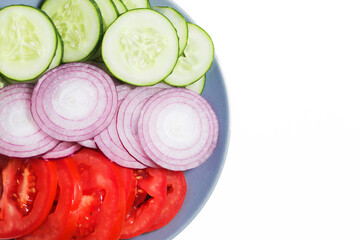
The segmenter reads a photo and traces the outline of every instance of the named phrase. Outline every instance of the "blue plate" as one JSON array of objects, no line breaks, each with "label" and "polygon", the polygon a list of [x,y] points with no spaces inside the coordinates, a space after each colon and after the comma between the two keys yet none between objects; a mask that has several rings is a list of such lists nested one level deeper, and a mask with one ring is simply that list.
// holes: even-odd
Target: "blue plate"
[{"label": "blue plate", "polygon": [[[132,240],[168,240],[172,239],[182,231],[196,216],[205,204],[213,191],[221,173],[226,157],[229,138],[229,108],[227,94],[224,79],[216,57],[207,75],[205,88],[202,94],[212,106],[218,118],[220,131],[219,136],[218,143],[211,157],[202,165],[194,169],[185,172],[185,176],[187,181],[188,189],[187,195],[182,208],[175,218],[166,226],[156,231],[142,235]],[[171,1],[167,0],[150,0],[152,6],[170,6],[177,10],[185,17],[188,22],[194,22],[181,8]],[[38,7],[42,5],[43,0],[2,0],[0,3],[0,8],[14,4],[24,4]],[[206,31],[206,26],[199,26],[204,28]]]}]

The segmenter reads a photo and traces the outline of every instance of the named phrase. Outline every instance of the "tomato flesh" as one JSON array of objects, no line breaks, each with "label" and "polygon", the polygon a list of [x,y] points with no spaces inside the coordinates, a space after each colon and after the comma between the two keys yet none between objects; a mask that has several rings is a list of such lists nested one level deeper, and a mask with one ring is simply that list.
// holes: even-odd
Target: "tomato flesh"
[{"label": "tomato flesh", "polygon": [[44,223],[41,226],[31,233],[20,238],[17,240],[57,240],[70,239],[75,229],[75,225],[78,219],[78,213],[75,211],[78,209],[82,195],[80,187],[80,176],[75,164],[71,158],[64,158],[66,159],[57,160],[56,163],[58,182],[56,196],[52,206],[52,209]]},{"label": "tomato flesh", "polygon": [[105,197],[105,190],[96,190],[94,191],[84,191],[82,199],[80,204],[79,211],[79,218],[76,224],[76,230],[73,236],[74,239],[80,239],[85,238],[95,232],[95,226],[96,220],[101,210],[102,205]]},{"label": "tomato flesh", "polygon": [[166,186],[166,171],[163,169],[157,169],[149,168],[142,170],[136,170],[137,190],[135,198],[132,207],[128,213],[125,220],[124,229],[122,234],[120,238],[125,239],[135,237],[145,232],[149,229],[160,214],[165,204],[166,194],[167,189]]},{"label": "tomato flesh", "polygon": [[19,167],[18,168],[15,175],[16,181],[17,184],[10,189],[9,198],[15,203],[19,211],[23,216],[27,216],[31,211],[33,207],[33,204],[39,190],[35,186],[37,181],[37,177],[34,173],[33,167],[28,163]]},{"label": "tomato flesh", "polygon": [[55,197],[57,184],[57,176],[55,163],[37,159],[25,160],[21,159],[1,157],[0,162],[1,179],[0,212],[0,238],[16,238],[29,233],[41,225],[46,218],[51,209]]},{"label": "tomato flesh", "polygon": [[94,150],[84,148],[72,156],[80,174],[81,181],[81,185],[83,196],[78,210],[79,214],[79,218],[76,224],[76,229],[72,239],[115,240],[121,234],[122,228],[124,222],[126,205],[125,198],[125,192],[119,182],[112,164],[104,155]]},{"label": "tomato flesh", "polygon": [[114,168],[121,188],[123,188],[125,192],[126,206],[126,212],[125,210],[126,214],[130,209],[131,208],[135,198],[136,184],[136,178],[135,174],[134,169],[126,168],[118,165],[114,163],[115,164],[112,164]]},{"label": "tomato flesh", "polygon": [[161,228],[168,224],[177,214],[180,210],[186,197],[187,187],[186,181],[183,172],[179,171],[178,172],[167,170],[167,174],[166,178],[167,184],[167,193],[166,202],[164,207],[160,215],[156,221],[148,231],[153,231]]}]

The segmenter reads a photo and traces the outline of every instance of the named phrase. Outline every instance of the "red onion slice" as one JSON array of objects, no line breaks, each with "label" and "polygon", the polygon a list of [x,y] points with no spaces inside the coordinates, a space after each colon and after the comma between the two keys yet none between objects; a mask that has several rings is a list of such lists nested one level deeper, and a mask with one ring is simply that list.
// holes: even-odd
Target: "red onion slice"
[{"label": "red onion slice", "polygon": [[52,159],[56,159],[65,157],[69,156],[73,154],[77,151],[82,148],[82,146],[76,143],[70,142],[60,142],[56,147],[46,153],[42,155],[42,158],[48,160]]},{"label": "red onion slice", "polygon": [[[123,145],[119,137],[117,130],[117,118],[115,117],[110,124],[107,129],[106,129],[94,138],[96,143],[101,151],[112,161],[116,163],[121,166],[131,168],[142,169],[148,167],[138,161],[130,155]],[[133,88],[132,86],[125,84],[116,86],[117,91],[118,95],[118,105],[120,105],[127,94],[131,92]]]},{"label": "red onion slice", "polygon": [[160,83],[150,87],[140,87],[136,88],[129,93],[125,98],[121,104],[118,112],[117,119],[117,129],[120,139],[124,146],[131,155],[136,159],[142,163],[150,167],[160,167],[153,162],[151,158],[147,155],[143,149],[138,136],[138,122],[142,107],[143,107],[147,100],[155,94],[165,89],[170,88],[170,86],[164,83]]},{"label": "red onion slice", "polygon": [[0,94],[0,98],[1,98],[6,95],[12,93],[23,92],[27,92],[32,93],[33,91],[34,86],[33,84],[23,83],[19,83],[15,84],[12,84],[5,87],[1,89]]},{"label": "red onion slice", "polygon": [[77,143],[84,147],[95,149],[97,149],[97,146],[94,140],[95,139],[87,139],[89,140],[80,141]]},{"label": "red onion slice", "polygon": [[58,140],[76,142],[91,139],[102,131],[108,126],[115,115],[117,106],[116,89],[111,77],[102,70],[89,64],[81,63],[71,63],[62,65],[47,72],[39,79],[37,84],[34,89],[31,108],[34,119],[44,132]]},{"label": "red onion slice", "polygon": [[201,96],[190,90],[181,88],[175,88],[162,91],[154,95],[144,106],[139,121],[139,127],[138,132],[141,143],[145,152],[154,162],[160,166],[171,170],[182,171],[197,167],[207,160],[211,155],[217,143],[219,128],[217,118],[209,103]]},{"label": "red onion slice", "polygon": [[40,129],[34,121],[30,109],[30,102],[32,91],[32,85],[28,84],[12,84],[0,90],[0,154],[3,154],[12,157],[26,158],[40,155],[48,151],[53,148],[58,144],[59,141],[49,136]]},{"label": "red onion slice", "polygon": [[[118,101],[122,101],[130,91],[136,88],[136,87],[133,86],[128,84],[120,84],[122,85],[117,85],[116,88],[118,99]],[[119,102],[118,105],[120,105]]]}]

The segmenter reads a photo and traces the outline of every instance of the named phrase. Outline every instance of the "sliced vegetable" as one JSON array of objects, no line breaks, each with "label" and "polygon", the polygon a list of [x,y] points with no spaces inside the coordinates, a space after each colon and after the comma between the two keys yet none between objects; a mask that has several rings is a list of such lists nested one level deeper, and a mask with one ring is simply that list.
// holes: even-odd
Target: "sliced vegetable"
[{"label": "sliced vegetable", "polygon": [[155,221],[159,216],[162,210],[165,205],[167,188],[166,187],[166,171],[163,169],[158,169],[148,168],[144,170],[136,170],[137,178],[137,194],[134,201],[133,205],[130,211],[127,215],[125,221],[124,228],[122,233],[120,239],[126,239],[130,238],[135,237],[145,232],[153,225]]},{"label": "sliced vegetable", "polygon": [[117,117],[117,131],[122,143],[128,152],[136,159],[142,163],[148,166],[153,167],[159,167],[147,155],[143,149],[138,134],[138,122],[141,110],[147,100],[156,93],[170,87],[168,85],[161,83],[158,84],[150,87],[139,87],[133,90],[128,94],[126,96],[120,106]]},{"label": "sliced vegetable", "polygon": [[155,163],[164,168],[177,171],[182,170],[187,170],[198,166],[207,160],[212,153],[217,143],[219,126],[216,115],[208,102],[200,95],[190,90],[183,88],[172,88],[157,93],[144,105],[138,124],[138,136],[145,152]]},{"label": "sliced vegetable", "polygon": [[80,143],[80,145],[88,148],[97,149],[97,146],[94,140],[95,139],[89,139],[87,140],[86,140],[78,142],[79,145]]},{"label": "sliced vegetable", "polygon": [[150,4],[149,0],[122,0],[124,4],[128,10],[140,8],[150,8]]},{"label": "sliced vegetable", "polygon": [[105,129],[110,123],[116,113],[117,105],[117,95],[114,83],[110,76],[100,69],[89,64],[81,63],[70,63],[62,65],[47,72],[39,79],[32,96],[32,104],[31,108],[34,119],[41,129],[49,135],[62,141],[71,141],[76,142],[91,139]]},{"label": "sliced vegetable", "polygon": [[17,239],[18,240],[59,240],[70,239],[72,236],[79,216],[78,209],[82,196],[80,182],[80,176],[75,164],[71,158],[65,158],[56,161],[58,185],[57,194],[53,203],[51,211],[42,225],[34,231],[29,234]]},{"label": "sliced vegetable", "polygon": [[43,223],[51,209],[55,197],[57,184],[57,176],[55,162],[47,162],[39,159],[25,160],[14,158],[7,158],[0,155],[0,184],[1,188],[0,201],[0,238],[5,239],[16,238],[29,233],[36,229]]},{"label": "sliced vegetable", "polygon": [[30,95],[33,91],[33,89],[34,85],[29,83],[18,83],[16,84],[12,84],[8,85],[2,89],[0,89],[0,98],[4,97],[7,95],[21,92],[30,93]]},{"label": "sliced vegetable", "polygon": [[167,191],[166,202],[164,207],[160,215],[152,226],[148,231],[153,231],[159,229],[163,227],[173,220],[174,218],[180,210],[182,206],[185,199],[187,190],[187,186],[184,174],[180,171],[173,171],[167,170],[166,173]]},{"label": "sliced vegetable", "polygon": [[200,78],[200,79],[195,82],[191,84],[186,86],[185,88],[192,90],[197,93],[200,94],[202,94],[203,91],[205,86],[206,79],[206,75],[204,75],[204,76]]},{"label": "sliced vegetable", "polygon": [[159,6],[151,8],[162,14],[169,19],[176,29],[179,40],[179,57],[183,52],[187,44],[188,36],[188,28],[187,23],[184,17],[176,10],[170,7]]},{"label": "sliced vegetable", "polygon": [[60,142],[56,147],[46,153],[41,156],[44,159],[57,159],[69,156],[71,155],[80,149],[81,149],[81,145],[78,144],[73,142]]},{"label": "sliced vegetable", "polygon": [[125,193],[126,205],[126,212],[127,214],[130,210],[135,199],[136,185],[137,180],[136,179],[136,175],[134,169],[122,167],[116,164],[112,164],[117,174],[119,184],[121,185],[120,188],[124,189]]},{"label": "sliced vegetable", "polygon": [[212,40],[210,37],[203,29],[196,25],[188,22],[188,41],[183,56],[180,56],[176,66],[173,71],[164,81],[170,85],[179,86],[185,86],[193,83],[201,78],[209,69],[213,61],[214,55],[214,48]]},{"label": "sliced vegetable", "polygon": [[64,47],[63,42],[60,35],[58,33],[57,35],[57,48],[55,54],[55,55],[52,60],[52,61],[49,66],[48,69],[49,70],[56,67],[60,65],[63,57]]},{"label": "sliced vegetable", "polygon": [[53,148],[58,144],[59,141],[49,136],[40,129],[35,123],[30,110],[30,101],[33,90],[33,85],[31,84],[20,83],[7,86],[7,87],[0,89],[0,154],[3,154],[7,156],[25,158],[37,156],[46,152]]},{"label": "sliced vegetable", "polygon": [[[113,2],[112,0],[94,0],[98,6],[100,10],[101,15],[103,20],[103,32],[105,32],[108,27],[109,26],[116,20],[119,14],[116,7]],[[99,45],[97,50],[93,56],[92,55],[92,59],[100,60],[101,58],[101,45]]]},{"label": "sliced vegetable", "polygon": [[81,187],[83,195],[79,208],[79,218],[77,222],[75,232],[72,239],[90,239],[113,240],[117,240],[122,231],[124,222],[126,206],[125,191],[121,187],[125,183],[120,183],[112,164],[104,155],[94,150],[84,148],[74,155],[72,157],[75,162],[80,173],[81,181]]},{"label": "sliced vegetable", "polygon": [[35,79],[43,73],[49,66],[55,54],[57,46],[57,35],[56,30],[50,18],[43,12],[36,8],[24,5],[11,5],[0,10],[0,72],[7,79],[13,81],[30,81]]},{"label": "sliced vegetable", "polygon": [[102,47],[102,56],[105,63],[113,75],[125,82],[135,85],[154,85],[168,76],[172,71],[176,64],[179,48],[177,33],[170,21],[163,15],[153,10],[147,9],[136,9],[136,10],[125,12],[109,27],[104,36]]},{"label": "sliced vegetable", "polygon": [[[99,135],[95,136],[95,141],[100,150],[112,161],[120,165],[120,166],[134,168],[139,169],[146,168],[146,166],[138,161],[132,156],[128,152],[123,145],[119,137],[117,129],[117,119],[115,116],[112,121],[108,127],[102,132]],[[119,107],[126,95],[132,91],[132,86],[125,84],[116,87],[118,94],[118,105]]]},{"label": "sliced vegetable", "polygon": [[83,61],[89,58],[97,49],[101,41],[103,30],[103,25],[100,11],[96,3],[92,0],[78,0],[74,1],[70,0],[46,0],[40,8],[47,13],[53,21],[64,43],[64,51],[63,62],[68,62]]},{"label": "sliced vegetable", "polygon": [[104,25],[103,30],[105,32],[109,25],[117,18],[119,14],[116,7],[113,2],[112,0],[94,0],[98,6],[100,10],[101,16],[102,16]]},{"label": "sliced vegetable", "polygon": [[133,86],[128,84],[120,84],[116,86],[116,90],[118,94],[117,97],[118,95],[118,101],[119,105],[126,96],[130,91],[136,88],[136,87]]},{"label": "sliced vegetable", "polygon": [[119,14],[120,15],[128,10],[127,9],[126,7],[121,0],[113,0],[113,2]]}]

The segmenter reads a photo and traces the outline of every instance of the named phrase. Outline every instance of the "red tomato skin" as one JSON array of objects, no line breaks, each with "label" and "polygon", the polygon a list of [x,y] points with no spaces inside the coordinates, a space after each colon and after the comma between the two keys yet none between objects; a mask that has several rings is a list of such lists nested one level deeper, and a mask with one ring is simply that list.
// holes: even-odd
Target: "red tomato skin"
[{"label": "red tomato skin", "polygon": [[[26,159],[6,158],[2,157],[1,161],[9,161],[2,174],[3,182],[3,188],[2,197],[0,201],[0,207],[4,209],[14,209],[11,212],[4,210],[4,220],[0,222],[0,239],[18,238],[33,231],[43,223],[51,209],[56,194],[57,180],[56,166],[54,162],[45,161],[41,159]],[[17,211],[14,202],[10,199],[9,192],[16,184],[16,171],[20,168],[25,165],[25,163],[29,164],[34,170],[37,179],[35,188],[36,188],[38,192],[35,200],[34,200],[32,209],[29,214],[23,217],[19,211]]]},{"label": "red tomato skin", "polygon": [[100,210],[95,221],[95,231],[85,237],[80,238],[73,236],[72,239],[97,240],[117,240],[122,231],[125,217],[125,210],[126,206],[124,189],[120,188],[117,177],[111,162],[101,153],[95,150],[84,148],[72,156],[80,173],[82,187],[83,191],[98,189],[106,191]]},{"label": "red tomato skin", "polygon": [[78,216],[77,209],[79,206],[82,196],[80,182],[80,176],[76,166],[72,158],[61,159],[56,160],[57,173],[58,179],[58,185],[60,189],[59,198],[58,198],[56,207],[54,212],[49,214],[47,218],[43,224],[33,232],[18,239],[19,240],[59,240],[70,239],[74,232]]},{"label": "red tomato skin", "polygon": [[[124,229],[120,239],[127,239],[135,237],[140,235],[146,232],[153,224],[160,214],[162,210],[165,205],[167,188],[166,187],[166,171],[163,169],[148,168],[143,170],[136,170],[142,173],[138,176],[137,187],[142,189],[152,198],[144,202],[139,207],[133,205],[132,209],[125,220]],[[134,202],[138,202],[136,198]],[[144,176],[143,173],[147,173]]]},{"label": "red tomato skin", "polygon": [[168,224],[177,214],[180,210],[182,206],[186,196],[187,188],[186,180],[183,172],[179,171],[173,171],[167,170],[167,176],[166,178],[168,191],[167,192],[166,202],[164,207],[159,217],[148,231],[148,232],[156,230],[161,228]]}]

